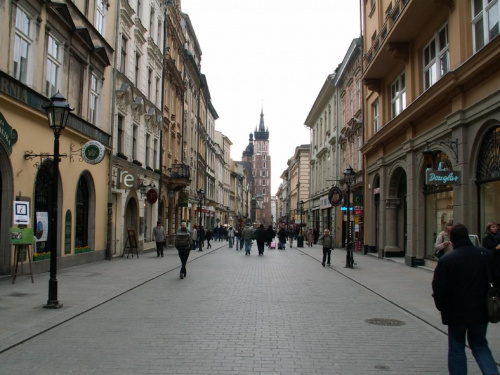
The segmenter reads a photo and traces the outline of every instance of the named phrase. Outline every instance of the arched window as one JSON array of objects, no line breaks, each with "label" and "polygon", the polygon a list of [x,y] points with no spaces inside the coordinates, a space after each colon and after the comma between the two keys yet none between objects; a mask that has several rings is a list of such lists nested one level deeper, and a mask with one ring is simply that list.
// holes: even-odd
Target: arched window
[{"label": "arched window", "polygon": [[89,190],[87,182],[85,178],[81,177],[78,182],[76,196],[76,215],[75,242],[75,247],[85,246],[89,245],[88,241],[89,235],[88,228],[89,230]]}]

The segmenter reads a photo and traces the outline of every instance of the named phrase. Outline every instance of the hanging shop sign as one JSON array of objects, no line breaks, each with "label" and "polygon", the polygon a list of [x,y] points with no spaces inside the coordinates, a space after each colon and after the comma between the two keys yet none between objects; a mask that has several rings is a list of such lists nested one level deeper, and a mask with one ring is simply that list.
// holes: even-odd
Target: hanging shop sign
[{"label": "hanging shop sign", "polygon": [[179,207],[188,207],[189,205],[189,194],[188,192],[181,191],[178,195],[178,202],[177,202]]},{"label": "hanging shop sign", "polygon": [[16,143],[18,139],[18,135],[17,131],[10,126],[7,122],[1,112],[0,115],[0,140],[6,147],[9,154],[11,154],[12,150],[12,146]]},{"label": "hanging shop sign", "polygon": [[154,189],[150,189],[146,194],[147,201],[151,204],[157,203],[156,202],[158,198],[158,194],[156,190]]},{"label": "hanging shop sign", "polygon": [[339,187],[335,186],[331,188],[328,195],[329,202],[330,202],[332,206],[339,206],[342,201],[343,195],[342,197],[342,192]]},{"label": "hanging shop sign", "polygon": [[428,185],[456,185],[461,184],[461,171],[442,171],[430,169],[426,169],[426,178],[425,183]]},{"label": "hanging shop sign", "polygon": [[105,153],[105,147],[99,142],[93,140],[85,143],[82,149],[82,159],[89,164],[94,165],[100,163],[104,159]]}]

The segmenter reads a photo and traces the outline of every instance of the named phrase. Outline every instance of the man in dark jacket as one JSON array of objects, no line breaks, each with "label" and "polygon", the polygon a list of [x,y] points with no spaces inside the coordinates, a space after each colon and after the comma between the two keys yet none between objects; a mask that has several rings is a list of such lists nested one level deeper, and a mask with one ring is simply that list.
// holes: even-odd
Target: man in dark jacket
[{"label": "man in dark jacket", "polygon": [[486,296],[488,285],[487,266],[493,274],[492,261],[492,254],[487,250],[473,246],[469,239],[467,228],[462,224],[455,224],[450,231],[450,240],[453,245],[453,252],[447,254],[440,259],[435,270],[432,283],[433,295],[436,307],[441,313],[443,324],[448,325],[448,368],[450,374],[467,374],[467,366],[465,348],[465,340],[466,336],[474,357],[483,374],[498,374],[498,369],[493,358],[486,339],[488,321],[486,309]]}]

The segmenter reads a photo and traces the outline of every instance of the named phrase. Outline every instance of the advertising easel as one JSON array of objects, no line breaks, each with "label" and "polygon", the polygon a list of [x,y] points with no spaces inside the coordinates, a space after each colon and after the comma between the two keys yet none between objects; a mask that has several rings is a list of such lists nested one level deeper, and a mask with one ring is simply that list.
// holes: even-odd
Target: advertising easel
[{"label": "advertising easel", "polygon": [[138,248],[134,228],[131,226],[127,226],[127,239],[125,243],[124,251],[122,255],[122,257],[124,256],[127,249],[128,249],[127,257],[127,259],[132,252],[132,258],[134,255],[134,249],[135,251],[138,259],[139,257],[138,252]]},{"label": "advertising easel", "polygon": [[[32,256],[30,248],[33,243],[33,228],[23,228],[10,228],[10,240],[11,244],[15,246],[14,255],[14,265],[12,269],[12,284],[14,284],[17,276],[24,275],[31,275],[32,284],[34,282],[32,264]],[[26,255],[29,263],[29,273],[24,273],[24,262]],[[21,265],[21,273],[18,273],[19,262]]]}]

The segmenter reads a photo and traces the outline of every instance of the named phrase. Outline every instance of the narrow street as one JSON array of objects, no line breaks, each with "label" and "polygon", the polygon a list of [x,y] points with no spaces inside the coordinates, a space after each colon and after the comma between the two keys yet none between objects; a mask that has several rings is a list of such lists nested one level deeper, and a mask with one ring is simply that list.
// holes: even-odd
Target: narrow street
[{"label": "narrow street", "polygon": [[[118,258],[111,261],[65,269],[59,273],[59,300],[65,305],[59,310],[43,310],[48,274],[35,275],[35,285],[25,276],[12,285],[9,280],[0,281],[0,297],[3,320],[0,324],[0,358],[2,374],[341,374],[446,374],[447,337],[432,302],[430,291],[431,271],[409,268],[397,262],[378,259],[368,255],[356,255],[357,268],[344,270],[345,251],[334,250],[331,267],[321,267],[319,246],[265,251],[264,256],[258,256],[255,244],[251,256],[227,247],[227,242],[215,242],[211,250],[191,253],[186,279],[180,280],[178,275],[180,263],[175,250],[168,249],[163,260],[152,253],[141,254],[139,259]],[[489,340],[497,362],[500,358],[500,330],[498,325],[490,325]],[[469,374],[481,374],[469,352]]]}]

